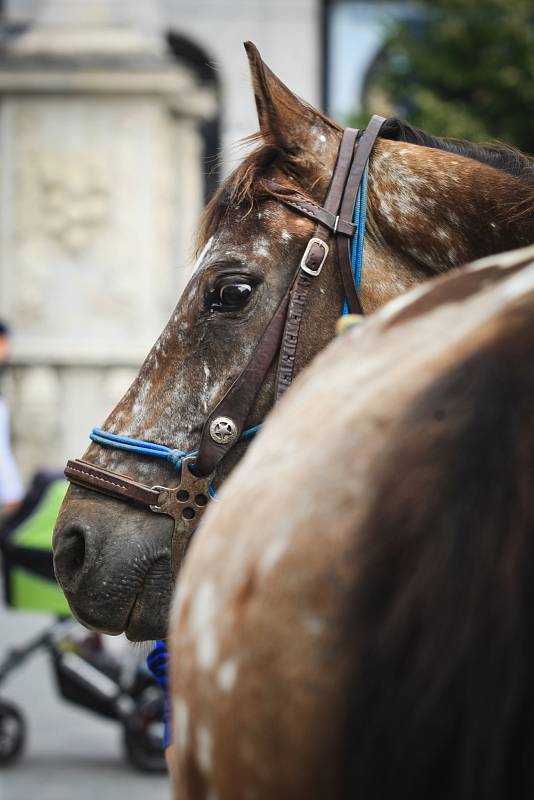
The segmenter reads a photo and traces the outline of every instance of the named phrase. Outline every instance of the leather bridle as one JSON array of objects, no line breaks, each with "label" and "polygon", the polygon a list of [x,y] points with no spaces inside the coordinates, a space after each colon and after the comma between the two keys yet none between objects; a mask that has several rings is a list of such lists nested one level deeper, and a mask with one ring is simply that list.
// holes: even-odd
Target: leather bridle
[{"label": "leather bridle", "polygon": [[[64,474],[71,483],[172,517],[174,521],[172,552],[173,568],[177,571],[191,537],[211,497],[211,478],[220,462],[241,437],[255,400],[278,351],[279,355],[275,386],[275,400],[279,399],[293,381],[296,352],[308,295],[327,258],[331,238],[336,238],[340,273],[350,313],[364,314],[352,270],[350,244],[357,228],[352,220],[357,196],[367,162],[384,121],[383,117],[374,114],[362,135],[357,129],[348,128],[344,130],[325,204],[321,206],[273,181],[268,181],[267,186],[273,196],[294,211],[315,220],[317,224],[291,282],[245,367],[204,422],[198,454],[182,458],[180,485],[170,488],[157,486],[149,487],[126,476],[94,465],[84,460],[69,460]],[[144,443],[109,435],[111,439]],[[164,445],[149,445],[167,450]]]}]

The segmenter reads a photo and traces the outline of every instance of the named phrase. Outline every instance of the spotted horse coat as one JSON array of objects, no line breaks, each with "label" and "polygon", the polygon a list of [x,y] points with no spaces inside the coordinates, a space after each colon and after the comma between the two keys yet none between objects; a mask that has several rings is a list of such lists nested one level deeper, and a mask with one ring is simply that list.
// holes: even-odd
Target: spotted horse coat
[{"label": "spotted horse coat", "polygon": [[534,778],[531,749],[534,738],[534,536],[534,430],[532,409],[534,397],[534,247],[485,259],[396,299],[328,346],[302,374],[267,421],[264,431],[230,476],[196,536],[183,569],[172,611],[172,695],[174,726],[175,797],[184,800],[306,800],[409,798],[520,798],[531,796]]}]

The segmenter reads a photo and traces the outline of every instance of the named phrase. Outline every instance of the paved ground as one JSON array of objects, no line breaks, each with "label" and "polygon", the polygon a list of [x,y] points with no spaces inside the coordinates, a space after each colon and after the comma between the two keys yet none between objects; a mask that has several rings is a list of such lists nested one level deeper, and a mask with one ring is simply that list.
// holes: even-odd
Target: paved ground
[{"label": "paved ground", "polygon": [[[46,653],[38,653],[0,689],[3,698],[17,703],[26,715],[29,729],[29,738],[25,755],[19,763],[0,771],[0,800],[109,800],[169,800],[170,794],[167,777],[146,775],[135,772],[122,757],[120,731],[116,723],[104,721],[59,699]],[[48,620],[45,616],[14,612],[0,605],[0,660],[9,644],[21,644],[30,636],[44,627]]]}]

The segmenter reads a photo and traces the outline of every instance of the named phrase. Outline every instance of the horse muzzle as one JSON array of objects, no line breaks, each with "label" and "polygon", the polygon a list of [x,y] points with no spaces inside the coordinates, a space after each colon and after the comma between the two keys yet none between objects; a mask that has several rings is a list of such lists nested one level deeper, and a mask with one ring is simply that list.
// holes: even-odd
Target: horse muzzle
[{"label": "horse muzzle", "polygon": [[104,633],[117,634],[124,632],[133,641],[166,637],[170,603],[175,581],[171,544],[175,529],[172,520],[163,515],[148,514],[141,508],[127,507],[117,499],[105,498],[77,487],[69,489],[69,501],[59,515],[54,534],[54,564],[57,577],[75,617],[86,626]]}]

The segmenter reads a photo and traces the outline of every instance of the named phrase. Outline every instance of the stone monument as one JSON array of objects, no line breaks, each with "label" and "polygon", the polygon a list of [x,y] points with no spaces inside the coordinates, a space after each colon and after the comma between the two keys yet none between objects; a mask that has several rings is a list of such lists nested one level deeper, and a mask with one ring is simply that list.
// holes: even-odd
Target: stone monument
[{"label": "stone monument", "polygon": [[90,426],[99,424],[124,391],[166,321],[188,276],[193,235],[202,203],[199,123],[216,110],[213,95],[197,86],[191,73],[171,60],[162,37],[147,24],[142,30],[131,26],[126,3],[99,0],[83,3],[48,1],[29,29],[6,43],[0,55],[0,314],[15,331],[13,361],[7,392],[12,409],[15,451],[26,477],[38,466],[62,465],[67,456],[83,451]]}]

